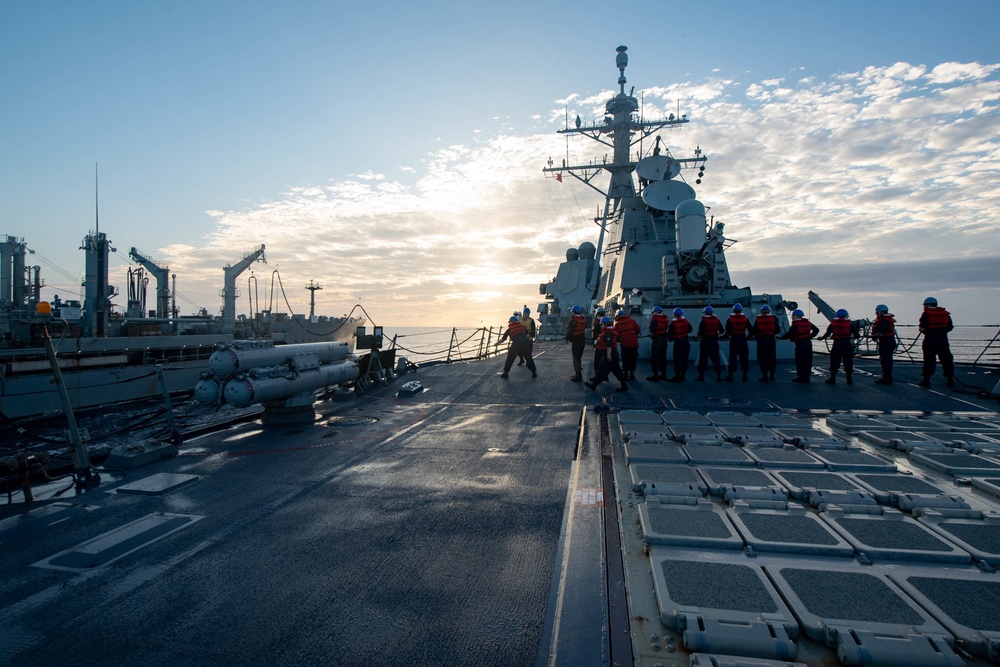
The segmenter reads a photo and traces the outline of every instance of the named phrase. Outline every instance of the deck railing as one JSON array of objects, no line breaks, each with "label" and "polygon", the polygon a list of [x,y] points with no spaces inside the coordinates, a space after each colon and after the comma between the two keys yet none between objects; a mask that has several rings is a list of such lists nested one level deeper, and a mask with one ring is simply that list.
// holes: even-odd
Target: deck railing
[{"label": "deck railing", "polygon": [[[1000,325],[957,325],[949,335],[949,345],[956,363],[978,367],[1000,368]],[[896,359],[921,362],[923,338],[916,325],[896,325],[897,338]],[[877,356],[877,349],[874,342],[868,339],[861,339],[856,346],[856,353],[860,356]],[[829,351],[831,341],[816,341],[815,348],[819,351]]]},{"label": "deck railing", "polygon": [[502,327],[482,327],[474,329],[466,329],[452,328],[448,342],[444,343],[444,337],[448,335],[448,330],[439,330],[393,335],[390,349],[396,350],[398,358],[401,352],[415,356],[414,361],[422,365],[487,359],[506,352],[506,345],[500,348],[500,340],[506,328]]}]

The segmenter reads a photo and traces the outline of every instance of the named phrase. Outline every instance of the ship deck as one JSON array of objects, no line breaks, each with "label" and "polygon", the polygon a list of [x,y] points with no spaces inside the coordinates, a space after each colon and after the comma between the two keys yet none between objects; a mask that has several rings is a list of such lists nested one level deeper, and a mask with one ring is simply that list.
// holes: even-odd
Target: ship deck
[{"label": "ship deck", "polygon": [[[1000,508],[988,466],[1000,463],[988,425],[974,434],[985,449],[893,449],[888,418],[921,417],[928,428],[966,418],[997,425],[996,401],[945,388],[939,372],[930,390],[917,387],[919,367],[897,363],[896,385],[872,385],[878,361],[859,360],[854,386],[824,384],[819,355],[813,384],[792,384],[789,365],[780,365],[778,383],[633,383],[628,394],[571,383],[568,345],[537,343],[538,378],[515,366],[508,381],[497,377],[501,360],[430,366],[348,401],[319,404],[315,423],[283,426],[249,422],[187,441],[175,457],[120,475],[106,473],[99,489],[0,508],[0,662],[33,664],[448,665],[682,665],[715,653],[812,664],[855,664],[843,635],[863,644],[868,630],[885,637],[904,625],[933,648],[956,640],[966,662],[986,664],[976,636],[997,642],[997,628],[950,624],[948,600],[913,602],[925,579],[994,591],[1000,576],[972,563],[993,558],[989,543],[975,554],[943,535],[935,512],[920,520],[867,475],[892,475],[923,482],[988,514]],[[715,443],[690,420],[684,444],[666,422],[685,413],[745,429],[748,416],[782,413],[814,430],[813,445],[753,449],[761,443]],[[878,585],[903,599],[898,617],[853,624],[841,609],[819,611],[801,581],[828,582],[866,576],[879,581],[841,592],[833,607]],[[875,510],[841,516],[833,505],[813,506],[816,490],[794,476],[807,471],[838,475],[876,499]],[[868,545],[835,523],[881,520],[875,534],[898,517],[926,538],[936,537],[948,547],[904,550]],[[823,534],[818,546],[754,534],[747,526],[770,522],[778,533],[803,520]],[[973,625],[996,623],[987,599],[963,591]],[[960,387],[993,388],[997,376],[981,369],[960,369]],[[913,667],[924,664],[926,646],[910,639],[893,644]],[[403,382],[419,380],[425,390],[408,398],[396,395]],[[679,469],[695,476],[688,496],[671,475]],[[764,473],[767,485],[734,482],[740,472]],[[851,450],[820,446],[824,436],[842,440]],[[871,641],[873,665],[890,663]],[[690,654],[683,630],[703,653]],[[772,489],[786,491],[784,511]],[[761,434],[781,428],[758,423]],[[792,644],[796,656],[777,657]],[[759,587],[763,599],[746,600]]]}]

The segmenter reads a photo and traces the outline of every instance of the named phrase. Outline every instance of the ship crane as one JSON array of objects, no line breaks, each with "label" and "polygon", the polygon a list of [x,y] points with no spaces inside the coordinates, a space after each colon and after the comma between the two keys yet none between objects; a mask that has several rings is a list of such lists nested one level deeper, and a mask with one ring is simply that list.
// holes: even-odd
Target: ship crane
[{"label": "ship crane", "polygon": [[170,309],[169,305],[170,293],[170,279],[169,268],[165,266],[160,266],[147,256],[134,247],[131,247],[129,253],[130,258],[138,263],[153,275],[156,282],[156,292],[157,296],[156,305],[156,318],[165,318],[169,316]]},{"label": "ship crane", "polygon": [[262,244],[254,250],[248,253],[235,264],[224,266],[224,288],[220,294],[223,299],[222,321],[223,333],[232,333],[235,327],[236,313],[236,301],[238,294],[236,287],[236,279],[253,263],[259,260],[266,263],[264,252],[266,247]]}]

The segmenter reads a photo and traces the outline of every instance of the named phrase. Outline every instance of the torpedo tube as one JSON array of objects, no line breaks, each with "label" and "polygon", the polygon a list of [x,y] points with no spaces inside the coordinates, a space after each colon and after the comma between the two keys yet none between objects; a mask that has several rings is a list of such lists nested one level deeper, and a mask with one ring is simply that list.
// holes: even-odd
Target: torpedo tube
[{"label": "torpedo tube", "polygon": [[308,343],[276,346],[272,342],[239,342],[228,345],[214,352],[209,359],[209,372],[215,377],[223,381],[228,380],[251,369],[286,363],[291,359],[304,358],[300,355],[314,356],[320,364],[327,364],[346,359],[350,352],[347,342]]},{"label": "torpedo tube", "polygon": [[245,407],[254,403],[265,403],[283,400],[297,394],[351,381],[357,379],[359,372],[357,364],[351,360],[344,360],[330,364],[322,365],[305,373],[289,373],[286,366],[259,368],[238,376],[226,383],[223,392],[225,402],[237,408]]}]

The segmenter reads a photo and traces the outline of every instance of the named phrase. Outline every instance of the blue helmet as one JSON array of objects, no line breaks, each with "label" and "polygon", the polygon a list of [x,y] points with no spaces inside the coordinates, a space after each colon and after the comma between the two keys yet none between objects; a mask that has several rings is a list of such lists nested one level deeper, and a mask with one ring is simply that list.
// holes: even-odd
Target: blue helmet
[{"label": "blue helmet", "polygon": [[845,309],[840,308],[836,312],[836,317],[839,318],[847,318],[848,316],[848,311]]},{"label": "blue helmet", "polygon": [[523,310],[523,313],[525,316],[530,315],[531,311],[530,310],[526,305]]},{"label": "blue helmet", "polygon": [[582,312],[582,308],[578,305],[574,305],[572,308],[572,313],[577,314],[581,314]]},{"label": "blue helmet", "polygon": [[604,307],[598,307],[596,311],[597,314],[600,315],[607,313]]},{"label": "blue helmet", "polygon": [[934,297],[930,297],[930,296],[924,299],[923,305],[928,306],[937,306],[938,302],[936,298]]},{"label": "blue helmet", "polygon": [[772,310],[768,304],[765,304],[761,306],[760,310],[763,314],[764,312],[768,313]]},{"label": "blue helmet", "polygon": [[741,312],[743,308],[742,304],[738,303],[735,303],[731,309],[735,312]]},{"label": "blue helmet", "polygon": [[511,323],[519,321],[519,318],[516,316],[511,316],[509,319],[509,323]]},{"label": "blue helmet", "polygon": [[625,310],[621,310],[617,313],[617,317],[623,317],[627,315],[626,311]]},{"label": "blue helmet", "polygon": [[875,312],[878,313],[888,313],[889,311],[889,307],[883,304],[880,304],[875,307]]},{"label": "blue helmet", "polygon": [[663,310],[661,306],[658,305],[653,307],[652,312],[657,313],[662,313],[662,309]]},{"label": "blue helmet", "polygon": [[800,309],[797,309],[793,310],[792,315],[794,317],[804,317],[804,312]]},{"label": "blue helmet", "polygon": [[712,314],[715,312],[714,311],[713,307],[709,305],[704,307],[703,312],[705,314]]},{"label": "blue helmet", "polygon": [[684,312],[682,308],[678,307],[676,307],[673,312],[674,316],[678,317],[683,316]]},{"label": "blue helmet", "polygon": [[601,324],[608,325],[609,325],[613,324],[612,319],[606,316],[601,319]]}]

